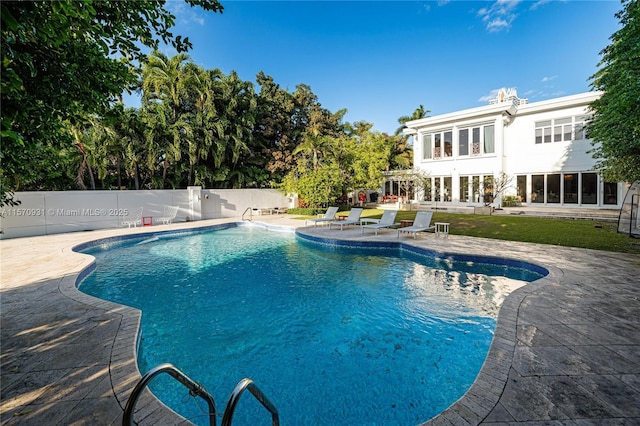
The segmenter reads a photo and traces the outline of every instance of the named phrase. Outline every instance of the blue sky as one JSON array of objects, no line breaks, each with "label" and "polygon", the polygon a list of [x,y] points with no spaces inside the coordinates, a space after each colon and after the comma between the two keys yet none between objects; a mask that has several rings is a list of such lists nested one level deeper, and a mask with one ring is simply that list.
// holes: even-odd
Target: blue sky
[{"label": "blue sky", "polygon": [[[254,82],[257,72],[263,71],[282,87],[292,92],[299,83],[309,85],[323,106],[333,112],[343,108],[348,110],[345,120],[351,122],[363,120],[373,123],[375,130],[392,133],[396,130],[398,117],[411,114],[421,104],[435,115],[483,105],[501,87],[516,88],[519,96],[532,102],[589,91],[590,77],[597,69],[601,50],[609,44],[609,38],[620,26],[614,14],[622,8],[617,0],[587,1],[513,1],[509,0],[489,1],[221,1],[225,12],[216,14],[189,7],[183,1],[168,1],[167,6],[177,17],[174,33],[189,37],[194,46],[189,55],[195,63],[208,69],[217,68],[228,74],[234,69],[242,79]],[[170,56],[176,52],[165,50]]]}]

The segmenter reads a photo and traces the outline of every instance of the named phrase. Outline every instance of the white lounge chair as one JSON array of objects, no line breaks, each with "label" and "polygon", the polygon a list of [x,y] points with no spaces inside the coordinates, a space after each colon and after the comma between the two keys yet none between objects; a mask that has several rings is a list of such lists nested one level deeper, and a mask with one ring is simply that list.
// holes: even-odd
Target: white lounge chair
[{"label": "white lounge chair", "polygon": [[142,226],[142,217],[143,207],[137,207],[139,208],[130,209],[129,214],[122,219],[121,223],[122,227],[126,225],[129,229],[133,225],[135,228],[138,224]]},{"label": "white lounge chair", "polygon": [[[316,219],[312,219],[308,220],[309,222],[313,222],[316,227],[318,223],[329,222],[335,220],[335,216],[338,210],[338,207],[329,207],[325,213],[323,214],[325,215],[318,215],[320,216]],[[305,222],[305,226],[307,225],[307,221],[306,220]]]},{"label": "white lounge chair", "polygon": [[398,230],[398,239],[401,232],[413,233],[413,238],[416,239],[417,232],[432,230],[436,227],[431,225],[431,221],[433,213],[431,212],[417,212],[413,225],[408,227],[400,228]]},{"label": "white lounge chair", "polygon": [[157,220],[163,224],[170,224],[175,218],[176,217],[179,206],[165,206],[164,208],[164,212],[163,216],[158,218]]},{"label": "white lounge chair", "polygon": [[346,220],[334,220],[329,223],[329,230],[333,224],[340,226],[340,230],[343,230],[343,227],[347,225],[355,225],[360,224],[360,217],[363,211],[363,208],[352,208],[350,211],[348,216]]},{"label": "white lounge chair", "polygon": [[384,228],[389,228],[399,226],[394,222],[398,212],[397,210],[385,210],[379,222],[378,223],[362,225],[362,233],[364,233],[365,228],[374,229],[375,231],[375,235],[377,235],[379,229]]}]

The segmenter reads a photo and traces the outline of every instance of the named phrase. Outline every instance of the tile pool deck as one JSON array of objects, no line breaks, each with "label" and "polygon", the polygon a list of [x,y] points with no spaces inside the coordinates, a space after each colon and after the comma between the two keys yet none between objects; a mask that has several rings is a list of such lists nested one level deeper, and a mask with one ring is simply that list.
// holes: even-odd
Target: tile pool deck
[{"label": "tile pool deck", "polygon": [[[640,256],[551,246],[480,239],[452,235],[445,239],[426,233],[415,240],[402,236],[401,242],[440,252],[498,256],[535,263],[549,269],[550,275],[513,292],[502,305],[493,342],[485,364],[471,389],[460,400],[439,416],[426,423],[436,425],[514,424],[518,423],[578,425],[613,424],[640,424]],[[230,219],[132,229],[123,229],[64,234],[1,241],[0,298],[1,305],[0,424],[52,425],[121,424],[124,406],[133,387],[140,377],[135,360],[135,344],[140,316],[137,310],[97,299],[79,292],[75,287],[77,275],[92,262],[91,257],[73,252],[71,248],[83,242],[114,236],[197,227],[238,220]],[[179,424],[181,420],[147,393],[139,402],[136,417],[143,424]],[[303,230],[311,236],[360,241],[398,241],[394,230],[381,230],[377,236],[361,233],[360,229],[328,230],[325,226]],[[282,215],[260,217],[259,221],[275,225],[302,227],[305,222]],[[216,401],[220,410],[227,401]]]}]

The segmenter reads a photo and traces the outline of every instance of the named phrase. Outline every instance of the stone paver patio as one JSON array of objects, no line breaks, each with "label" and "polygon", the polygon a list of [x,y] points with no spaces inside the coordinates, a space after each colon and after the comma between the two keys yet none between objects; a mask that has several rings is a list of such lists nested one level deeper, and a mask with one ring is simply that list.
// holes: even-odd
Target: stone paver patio
[{"label": "stone paver patio", "polygon": [[[418,238],[402,237],[401,241],[441,252],[505,257],[535,263],[548,269],[550,275],[513,292],[502,305],[494,338],[487,360],[474,384],[464,397],[428,424],[512,424],[516,423],[581,425],[602,424],[640,424],[640,256],[551,246],[480,239],[452,235],[446,239],[429,234]],[[121,424],[124,406],[133,387],[140,377],[135,360],[135,345],[140,317],[139,311],[97,299],[79,292],[75,287],[78,275],[92,263],[92,257],[71,251],[73,247],[83,242],[119,235],[211,225],[225,221],[215,220],[145,228],[109,230],[44,236],[0,241],[1,255],[1,364],[0,423],[5,424],[52,425]],[[139,402],[136,419],[143,424],[179,424],[182,420],[147,393]],[[366,241],[398,241],[394,230],[381,230],[378,236],[361,233],[359,228],[340,230],[311,227],[297,230],[317,237]],[[305,223],[283,215],[258,218],[268,224],[302,227]],[[217,401],[219,410],[225,401]]]}]

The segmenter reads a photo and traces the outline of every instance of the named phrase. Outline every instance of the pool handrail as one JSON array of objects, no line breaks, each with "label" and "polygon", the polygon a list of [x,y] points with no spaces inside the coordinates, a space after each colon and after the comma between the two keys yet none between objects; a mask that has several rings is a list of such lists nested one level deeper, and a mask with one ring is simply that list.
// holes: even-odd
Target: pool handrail
[{"label": "pool handrail", "polygon": [[[252,221],[253,217],[253,209],[252,207],[248,207],[243,213],[241,217],[242,221],[249,220],[247,221]],[[249,219],[245,219],[245,215],[248,211],[249,213]]]},{"label": "pool handrail", "polygon": [[173,377],[179,382],[189,389],[190,396],[198,396],[204,399],[207,403],[209,407],[209,415],[210,425],[216,426],[216,411],[214,399],[206,390],[203,386],[194,381],[176,367],[169,363],[163,363],[153,368],[143,375],[141,379],[134,388],[126,404],[122,422],[123,426],[129,426],[133,425],[133,416],[136,404],[141,394],[144,389],[154,377],[162,373],[166,373]]},{"label": "pool handrail", "polygon": [[275,406],[258,387],[250,378],[244,378],[237,384],[229,398],[223,416],[221,426],[231,426],[235,408],[244,390],[248,389],[261,404],[271,413],[272,419],[272,426],[279,426],[279,415]]}]

